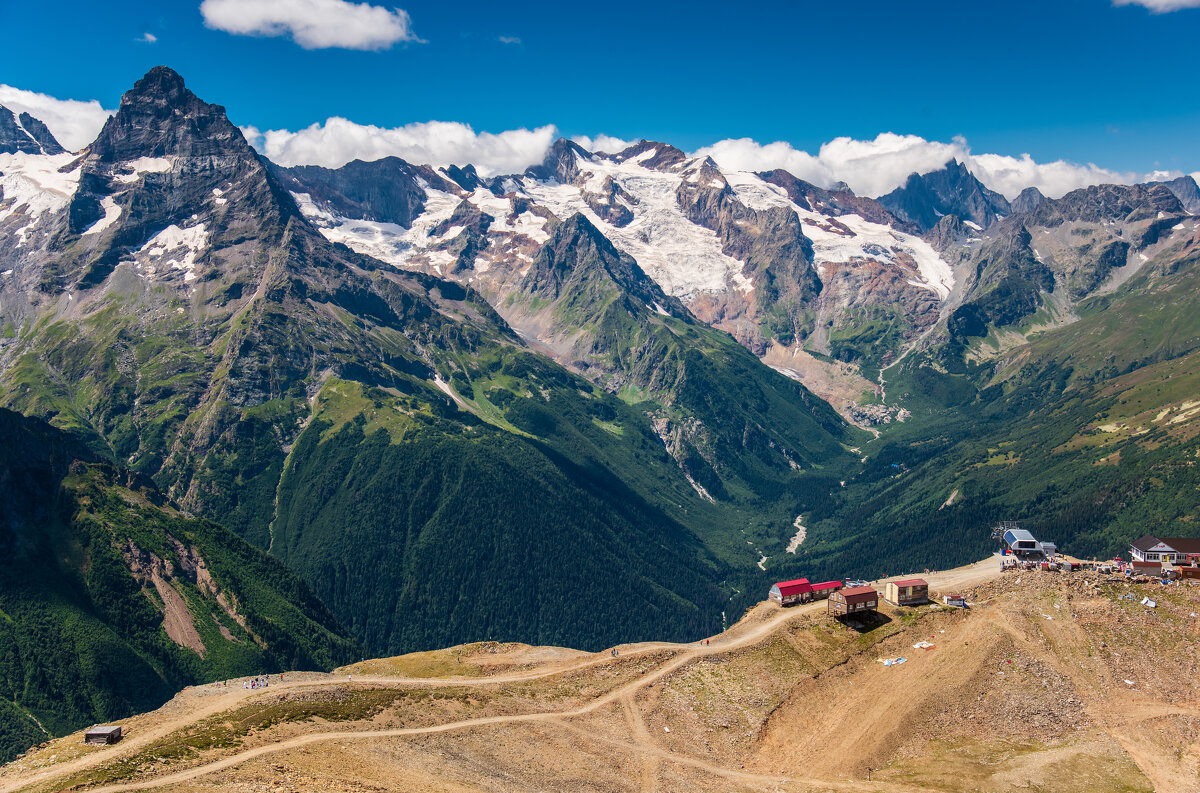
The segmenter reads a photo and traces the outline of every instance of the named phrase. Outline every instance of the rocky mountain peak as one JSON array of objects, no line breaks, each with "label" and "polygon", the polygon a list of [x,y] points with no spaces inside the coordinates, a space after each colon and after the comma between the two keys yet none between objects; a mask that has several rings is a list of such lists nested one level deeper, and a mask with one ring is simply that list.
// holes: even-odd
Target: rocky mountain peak
[{"label": "rocky mountain peak", "polygon": [[62,153],[66,150],[57,142],[44,123],[25,112],[20,113],[19,117],[8,108],[0,104],[0,154],[24,153],[53,155]]},{"label": "rocky mountain peak", "polygon": [[369,162],[354,160],[336,170],[312,165],[304,165],[287,168],[272,166],[272,174],[292,193],[307,193],[316,205],[343,217],[391,223],[408,229],[414,218],[423,211],[426,194],[420,183],[419,178],[437,189],[453,189],[445,179],[423,166],[414,166],[401,158],[391,156]]},{"label": "rocky mountain peak", "polygon": [[1012,202],[1011,207],[1014,214],[1019,214],[1033,211],[1048,199],[1035,187],[1028,187],[1023,190],[1016,199]]},{"label": "rocky mountain peak", "polygon": [[1161,184],[1174,194],[1189,213],[1194,214],[1200,213],[1200,187],[1192,176],[1185,175],[1172,180],[1151,184]]},{"label": "rocky mountain peak", "polygon": [[954,158],[941,169],[925,174],[912,173],[903,186],[879,198],[879,202],[900,219],[918,226],[923,232],[932,229],[944,215],[954,214],[985,228],[998,219],[1011,213],[1011,207],[1004,197],[983,185],[963,163]]},{"label": "rocky mountain peak", "polygon": [[782,169],[757,173],[760,178],[785,190],[790,200],[801,208],[816,212],[828,217],[837,217],[849,214],[856,214],[870,222],[892,226],[908,233],[918,233],[918,229],[910,224],[901,222],[876,200],[857,196],[842,182],[838,182],[827,190],[801,179]]},{"label": "rocky mountain peak", "polygon": [[446,176],[464,190],[472,192],[482,183],[474,165],[468,164],[461,168],[455,165],[450,165],[445,171]]},{"label": "rocky mountain peak", "polygon": [[182,77],[168,67],[158,66],[151,70],[123,95],[117,113],[107,121],[90,151],[104,162],[116,162],[143,157],[166,157],[174,155],[219,157],[256,156],[238,128],[229,121],[222,106],[206,103],[186,88]]},{"label": "rocky mountain peak", "polygon": [[585,160],[590,158],[591,154],[577,144],[565,138],[559,138],[554,141],[540,165],[533,166],[526,170],[526,176],[544,181],[555,180],[563,184],[573,183],[579,174],[577,157]]},{"label": "rocky mountain peak", "polygon": [[669,307],[681,314],[687,314],[678,300],[667,296],[658,284],[645,273],[632,257],[619,251],[607,237],[581,213],[577,213],[554,224],[549,239],[543,246],[522,282],[521,291],[551,299],[567,295],[574,299],[579,296],[596,296],[595,284],[609,284],[640,301],[642,308],[656,304]]}]

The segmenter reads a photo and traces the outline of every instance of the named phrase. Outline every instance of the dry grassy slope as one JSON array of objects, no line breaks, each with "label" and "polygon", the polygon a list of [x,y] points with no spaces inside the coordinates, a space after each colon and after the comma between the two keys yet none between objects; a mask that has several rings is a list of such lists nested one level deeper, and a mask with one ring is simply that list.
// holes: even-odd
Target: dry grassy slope
[{"label": "dry grassy slope", "polygon": [[[976,603],[970,611],[885,609],[889,621],[861,632],[827,620],[819,605],[785,610],[763,603],[709,645],[642,644],[622,647],[619,655],[485,643],[358,664],[330,675],[297,675],[262,692],[208,686],[185,691],[165,708],[126,721],[128,739],[116,747],[83,748],[77,735],[45,745],[0,771],[0,791],[102,790],[257,791],[793,791],[1200,791],[1199,619],[1200,587],[1133,585],[1048,573],[1000,576],[991,561],[931,578],[941,590],[966,590]],[[905,655],[907,663],[886,669],[878,658]],[[1147,590],[1159,601],[1154,611],[1138,604]],[[932,637],[937,649],[914,650],[912,643]]]}]

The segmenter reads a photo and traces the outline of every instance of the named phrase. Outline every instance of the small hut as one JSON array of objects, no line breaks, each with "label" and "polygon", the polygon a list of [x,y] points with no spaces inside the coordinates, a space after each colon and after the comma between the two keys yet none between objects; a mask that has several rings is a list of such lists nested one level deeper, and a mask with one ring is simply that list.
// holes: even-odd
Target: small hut
[{"label": "small hut", "polygon": [[890,582],[885,585],[884,599],[893,605],[902,606],[918,605],[928,602],[929,586],[925,579],[915,578]]},{"label": "small hut", "polygon": [[878,603],[878,593],[872,586],[846,588],[834,591],[828,596],[827,613],[837,616],[843,616],[876,611]]},{"label": "small hut", "polygon": [[88,729],[85,734],[85,744],[113,744],[121,740],[122,736],[122,727],[113,725],[111,726],[98,726]]}]

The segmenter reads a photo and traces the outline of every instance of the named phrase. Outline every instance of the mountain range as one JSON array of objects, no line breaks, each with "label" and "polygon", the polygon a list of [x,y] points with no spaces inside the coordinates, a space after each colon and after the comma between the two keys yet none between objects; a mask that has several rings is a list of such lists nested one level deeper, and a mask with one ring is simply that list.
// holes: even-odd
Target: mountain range
[{"label": "mountain range", "polygon": [[88,149],[66,153],[38,120],[0,109],[0,405],[53,425],[114,472],[101,490],[128,476],[161,493],[163,508],[218,524],[300,577],[332,615],[329,634],[382,655],[488,638],[598,648],[646,636],[682,640],[712,631],[759,599],[764,582],[794,575],[839,576],[962,562],[987,549],[992,521],[1018,518],[1083,554],[1119,552],[1137,526],[1186,535],[1199,515],[1192,491],[1200,410],[1191,398],[1200,329],[1195,327],[1198,188],[1189,177],[1161,184],[1092,186],[1050,199],[1031,187],[1010,203],[954,160],[877,199],[807,183],[784,171],[737,172],[660,142],[642,141],[618,153],[590,152],[562,138],[525,173],[483,177],[472,165],[437,167],[390,158],[335,168],[279,166],[258,155],[220,107],[197,98],[170,68],[157,67],[136,83]]}]

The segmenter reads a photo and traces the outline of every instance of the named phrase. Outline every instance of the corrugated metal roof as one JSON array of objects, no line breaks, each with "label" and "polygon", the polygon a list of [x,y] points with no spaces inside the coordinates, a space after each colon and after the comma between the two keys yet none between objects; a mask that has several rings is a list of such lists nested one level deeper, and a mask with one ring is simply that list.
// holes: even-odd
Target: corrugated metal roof
[{"label": "corrugated metal roof", "polygon": [[901,580],[893,582],[899,587],[918,586],[928,586],[928,584],[925,580],[917,578],[912,579]]},{"label": "corrugated metal roof", "polygon": [[788,595],[800,592],[811,591],[811,586],[806,578],[793,580],[784,582],[777,582],[774,586],[778,588],[783,595]]},{"label": "corrugated metal roof", "polygon": [[843,585],[841,581],[829,581],[812,585],[812,589],[815,591],[823,591],[827,589],[834,589],[842,587]]},{"label": "corrugated metal roof", "polygon": [[874,599],[878,597],[878,593],[873,587],[866,586],[839,590],[838,594],[848,602],[859,602],[865,600]]}]

